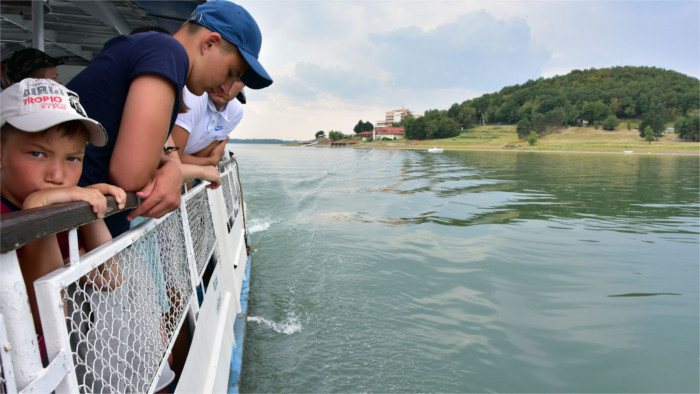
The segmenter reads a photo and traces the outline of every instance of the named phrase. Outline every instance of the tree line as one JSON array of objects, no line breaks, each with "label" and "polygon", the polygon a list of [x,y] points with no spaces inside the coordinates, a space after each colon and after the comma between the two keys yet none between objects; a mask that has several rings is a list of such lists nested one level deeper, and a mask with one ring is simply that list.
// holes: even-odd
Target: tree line
[{"label": "tree line", "polygon": [[495,93],[485,94],[477,98],[454,104],[447,110],[429,110],[420,118],[406,117],[403,122],[406,139],[450,138],[459,135],[461,131],[481,124],[492,123],[515,124],[519,138],[526,139],[532,131],[541,136],[570,126],[589,124],[612,130],[626,120],[641,119],[640,136],[644,137],[644,128],[649,127],[657,138],[664,132],[666,123],[673,121],[678,136],[691,141],[699,141],[700,105],[700,80],[674,71],[651,67],[639,67],[625,66],[599,69],[575,70],[566,75],[527,81],[521,85],[508,86]]}]

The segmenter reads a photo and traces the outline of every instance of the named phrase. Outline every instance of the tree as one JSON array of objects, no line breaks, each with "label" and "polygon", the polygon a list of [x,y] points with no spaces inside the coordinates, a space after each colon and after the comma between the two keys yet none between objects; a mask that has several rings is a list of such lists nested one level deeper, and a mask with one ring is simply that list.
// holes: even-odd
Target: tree
[{"label": "tree", "polygon": [[431,110],[427,110],[423,117],[416,119],[411,116],[404,118],[404,131],[406,139],[413,139],[417,140],[441,138],[449,138],[460,134],[460,126],[456,120],[449,116],[449,111]]},{"label": "tree", "polygon": [[645,130],[648,125],[653,131],[657,140],[663,133],[665,129],[665,122],[668,116],[668,112],[659,100],[653,100],[650,104],[648,109],[643,118],[640,128],[642,137],[645,138]]},{"label": "tree", "polygon": [[521,120],[517,123],[516,127],[516,131],[519,139],[523,139],[527,138],[529,134],[532,129],[532,123],[526,116],[525,118],[521,118]]},{"label": "tree", "polygon": [[374,127],[372,123],[368,121],[369,122],[363,122],[361,119],[353,129],[356,134],[358,134],[365,131],[370,131],[374,130]]},{"label": "tree", "polygon": [[607,117],[610,113],[610,108],[604,104],[602,100],[596,100],[598,101],[591,102],[584,104],[582,111],[582,115],[584,119],[592,123],[596,123],[601,121]]},{"label": "tree", "polygon": [[533,131],[531,131],[529,135],[527,140],[529,145],[533,146],[536,144],[537,140],[537,134]]},{"label": "tree", "polygon": [[346,137],[342,132],[338,131],[331,130],[328,134],[330,140],[331,139],[333,141],[339,140],[344,138]]},{"label": "tree", "polygon": [[536,113],[532,115],[531,126],[531,131],[534,131],[539,134],[544,134],[544,132],[546,128],[546,124],[545,115],[540,113]]},{"label": "tree", "polygon": [[315,138],[317,139],[326,137],[325,136],[325,132],[321,130],[320,129],[317,133],[316,131]]},{"label": "tree", "polygon": [[610,106],[609,106],[611,111],[613,115],[620,116],[623,112],[622,103],[620,99],[615,97],[611,99]]},{"label": "tree", "polygon": [[413,114],[410,113],[402,119],[403,126],[405,130],[414,122],[416,118],[415,118]]},{"label": "tree", "polygon": [[459,114],[461,107],[461,105],[457,103],[455,103],[448,109],[447,116],[448,116],[456,120],[458,119]]},{"label": "tree", "polygon": [[697,115],[688,115],[680,118],[675,122],[674,126],[676,134],[681,138],[685,140],[692,141],[700,141],[700,117]]},{"label": "tree", "polygon": [[477,124],[477,113],[476,109],[467,102],[463,102],[460,107],[457,117],[455,119],[459,125],[462,129],[466,129],[476,124]]},{"label": "tree", "polygon": [[460,127],[456,121],[452,117],[443,116],[439,119],[438,123],[437,138],[450,138],[459,135],[460,131]]},{"label": "tree", "polygon": [[613,114],[612,114],[605,118],[603,122],[603,129],[606,130],[614,130],[618,126],[620,122],[618,118]]},{"label": "tree", "polygon": [[499,121],[504,123],[511,124],[515,122],[518,118],[518,114],[519,106],[516,101],[512,99],[508,99],[497,109],[495,117]]},{"label": "tree", "polygon": [[426,118],[422,117],[418,118],[405,119],[404,124],[404,134],[407,139],[420,140],[425,139],[425,133],[423,129],[423,125]]},{"label": "tree", "polygon": [[566,119],[566,111],[562,108],[558,107],[544,114],[540,113],[534,113],[532,117],[530,129],[522,131],[525,133],[519,138],[525,138],[531,129],[539,135],[545,135],[561,129]]},{"label": "tree", "polygon": [[424,128],[425,138],[429,139],[433,139],[438,137],[438,132],[439,128],[438,119],[427,119],[425,123],[424,124]]},{"label": "tree", "polygon": [[649,144],[656,139],[655,134],[653,130],[650,126],[646,126],[643,131],[644,138]]}]

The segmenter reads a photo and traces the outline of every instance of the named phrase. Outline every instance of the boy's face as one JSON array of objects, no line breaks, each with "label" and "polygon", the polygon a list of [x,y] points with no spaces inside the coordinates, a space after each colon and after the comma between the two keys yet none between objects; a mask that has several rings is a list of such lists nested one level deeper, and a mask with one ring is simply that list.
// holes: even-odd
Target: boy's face
[{"label": "boy's face", "polygon": [[208,91],[209,96],[212,101],[218,108],[224,105],[235,98],[238,94],[245,86],[242,81],[238,80],[239,81],[234,82],[227,91],[220,91],[209,93]]},{"label": "boy's face", "polygon": [[[235,82],[240,81],[240,78],[250,67],[240,54],[237,49],[230,44],[222,42],[205,50],[203,54],[203,60],[204,68],[192,83],[188,83],[188,88],[194,95],[200,95],[206,91],[209,95],[226,94]],[[230,48],[224,49],[225,46],[231,46]]]},{"label": "boy's face", "polygon": [[8,133],[4,136],[0,150],[0,180],[2,196],[21,207],[26,197],[38,190],[61,187],[76,186],[80,177],[82,169],[82,161],[85,153],[86,139],[79,135],[65,135],[55,126],[44,132],[36,133],[21,132],[17,131]]}]

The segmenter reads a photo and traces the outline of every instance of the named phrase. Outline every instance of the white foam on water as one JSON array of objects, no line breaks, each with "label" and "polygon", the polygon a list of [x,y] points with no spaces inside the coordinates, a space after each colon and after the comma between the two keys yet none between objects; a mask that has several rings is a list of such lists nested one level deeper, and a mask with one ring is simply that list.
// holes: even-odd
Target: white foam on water
[{"label": "white foam on water", "polygon": [[252,220],[251,220],[247,227],[249,232],[251,234],[267,230],[271,225],[270,221],[266,220],[254,219]]},{"label": "white foam on water", "polygon": [[288,317],[284,321],[279,323],[260,317],[253,316],[249,316],[247,319],[248,322],[254,322],[265,326],[280,334],[290,335],[301,331],[302,327],[301,322],[300,324],[299,319],[293,316]]}]

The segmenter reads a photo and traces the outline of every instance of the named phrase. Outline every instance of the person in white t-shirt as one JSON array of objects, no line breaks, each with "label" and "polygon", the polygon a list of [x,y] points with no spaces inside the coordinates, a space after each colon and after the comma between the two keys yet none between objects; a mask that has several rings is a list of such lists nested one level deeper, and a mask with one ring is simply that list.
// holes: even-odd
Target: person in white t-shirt
[{"label": "person in white t-shirt", "polygon": [[200,96],[195,96],[186,89],[183,89],[183,96],[184,104],[190,109],[186,112],[179,114],[172,130],[172,139],[175,145],[182,148],[177,151],[183,164],[191,164],[205,166],[216,166],[225,152],[225,146],[229,139],[229,135],[242,119],[243,113],[242,103],[234,99],[242,90],[245,85],[239,81],[233,84],[228,92],[216,93],[205,93]]}]

